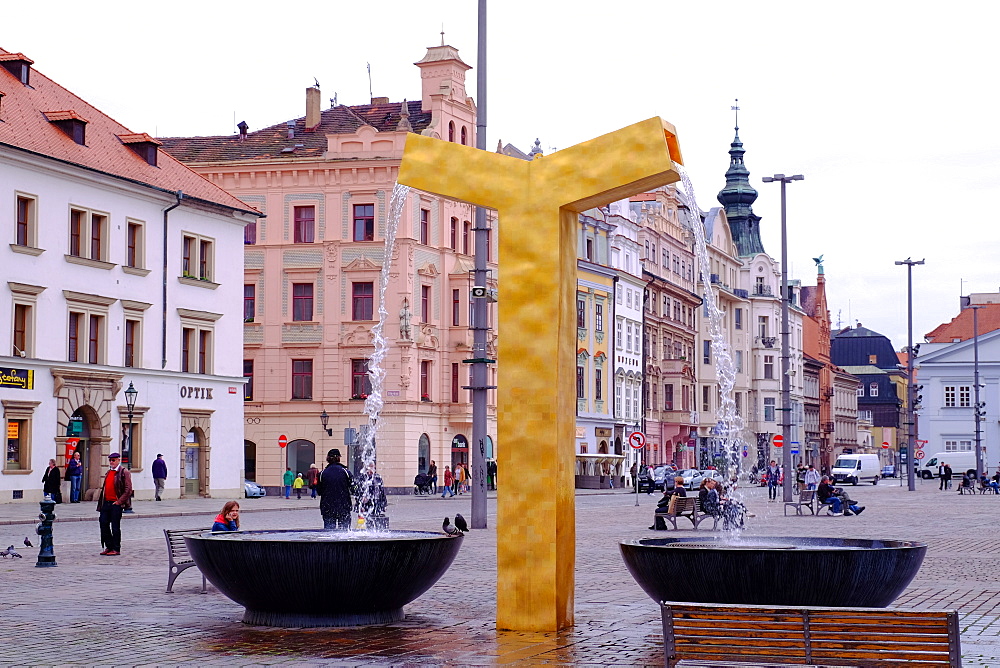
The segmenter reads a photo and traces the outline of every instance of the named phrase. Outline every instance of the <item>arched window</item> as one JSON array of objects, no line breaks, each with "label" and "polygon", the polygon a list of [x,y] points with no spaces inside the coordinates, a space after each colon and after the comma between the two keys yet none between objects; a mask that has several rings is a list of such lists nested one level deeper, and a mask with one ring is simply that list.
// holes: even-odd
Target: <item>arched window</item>
[{"label": "arched window", "polygon": [[427,472],[430,460],[430,440],[428,435],[425,433],[419,437],[418,444],[418,473],[426,474]]},{"label": "arched window", "polygon": [[449,122],[448,141],[453,142],[455,141],[455,125],[453,121]]},{"label": "arched window", "polygon": [[467,128],[464,126],[462,126],[460,135],[461,137],[461,144],[463,145],[467,145]]}]

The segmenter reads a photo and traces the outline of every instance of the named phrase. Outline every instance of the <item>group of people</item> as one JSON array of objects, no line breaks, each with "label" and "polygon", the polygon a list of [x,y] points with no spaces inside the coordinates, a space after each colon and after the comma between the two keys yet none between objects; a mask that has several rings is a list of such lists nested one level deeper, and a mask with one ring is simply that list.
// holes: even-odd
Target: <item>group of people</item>
[{"label": "group of people", "polygon": [[441,498],[445,498],[451,496],[461,495],[470,491],[471,475],[466,464],[456,462],[454,471],[447,465],[443,475],[443,480],[444,484],[442,488]]},{"label": "group of people", "polygon": [[295,492],[297,499],[301,499],[304,489],[310,490],[310,498],[316,498],[318,495],[317,489],[320,476],[320,471],[316,463],[312,463],[305,475],[301,472],[297,473],[293,473],[290,467],[286,467],[282,480],[285,499],[290,499],[291,491]]},{"label": "group of people", "polygon": [[[702,513],[723,520],[723,528],[727,530],[744,528],[744,517],[753,517],[748,513],[744,504],[725,495],[725,491],[715,479],[706,477],[701,483],[698,492],[699,505]],[[658,501],[653,525],[648,528],[652,530],[666,530],[666,524],[660,513],[673,514],[678,498],[687,498],[687,491],[684,486],[684,478],[676,475],[673,479],[674,484],[673,488],[665,489],[663,497]]]}]

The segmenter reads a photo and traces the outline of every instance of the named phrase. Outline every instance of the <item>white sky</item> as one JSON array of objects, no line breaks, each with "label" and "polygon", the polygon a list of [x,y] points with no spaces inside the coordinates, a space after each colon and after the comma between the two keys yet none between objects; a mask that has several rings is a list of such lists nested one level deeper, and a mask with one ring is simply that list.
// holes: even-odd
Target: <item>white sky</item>
[{"label": "white sky", "polygon": [[[995,44],[1000,4],[962,0],[951,2],[696,2],[621,0],[615,3],[493,0],[489,8],[488,148],[501,139],[528,150],[537,136],[548,153],[658,114],[675,125],[702,209],[710,208],[722,187],[733,133],[732,99],[740,98],[740,124],[767,252],[780,259],[779,185],[760,183],[762,175],[803,173],[806,180],[788,185],[789,277],[815,284],[814,256],[824,254],[832,325],[860,323],[889,336],[897,350],[906,344],[906,268],[893,265],[894,260],[926,258],[926,265],[914,268],[914,340],[957,314],[959,294],[1000,290],[996,259],[1000,246],[990,203],[1000,199],[1000,142]],[[477,4],[474,0],[264,3],[169,2],[145,3],[98,0],[90,2],[11,3],[0,22],[0,47],[32,57],[36,68],[137,132],[169,136],[228,134],[241,119],[253,130],[304,115],[304,89],[319,79],[325,101],[336,93],[340,104],[363,104],[370,99],[366,63],[370,63],[373,93],[396,101],[420,98],[420,81],[415,62],[444,35],[470,65],[476,66]],[[471,70],[466,88],[474,96],[476,69]]]}]

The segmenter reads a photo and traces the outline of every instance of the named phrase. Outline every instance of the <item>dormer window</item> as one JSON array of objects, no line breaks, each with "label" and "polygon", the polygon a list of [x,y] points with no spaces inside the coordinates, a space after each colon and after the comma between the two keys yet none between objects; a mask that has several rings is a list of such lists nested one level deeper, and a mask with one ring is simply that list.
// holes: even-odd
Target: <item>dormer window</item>
[{"label": "dormer window", "polygon": [[118,135],[118,138],[135,153],[150,165],[155,167],[157,164],[158,146],[162,144],[146,133],[135,133],[137,134]]},{"label": "dormer window", "polygon": [[44,112],[46,119],[61,130],[75,142],[80,145],[86,145],[85,138],[85,133],[87,121],[78,115],[75,111],[64,111]]},{"label": "dormer window", "polygon": [[20,53],[14,54],[0,54],[0,65],[18,79],[23,85],[29,85],[30,67],[34,62]]}]

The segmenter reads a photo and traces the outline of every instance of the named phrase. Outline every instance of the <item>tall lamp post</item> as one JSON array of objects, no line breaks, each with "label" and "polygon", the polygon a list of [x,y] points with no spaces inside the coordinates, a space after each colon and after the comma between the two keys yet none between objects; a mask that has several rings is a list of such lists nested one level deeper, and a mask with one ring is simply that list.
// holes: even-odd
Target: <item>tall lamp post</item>
[{"label": "tall lamp post", "polygon": [[783,441],[782,460],[782,470],[784,474],[783,493],[783,501],[790,503],[793,499],[793,488],[796,478],[792,473],[791,434],[791,408],[790,391],[791,371],[790,366],[789,315],[788,306],[789,302],[787,264],[786,201],[786,183],[803,180],[804,176],[800,174],[789,176],[782,174],[776,174],[770,177],[762,177],[763,182],[768,183],[777,181],[781,183],[781,360],[781,406],[782,420],[781,424]]},{"label": "tall lamp post", "polygon": [[984,404],[980,400],[980,385],[978,339],[978,315],[979,305],[969,305],[973,312],[973,321],[974,337],[973,341],[974,357],[974,391],[975,447],[976,458],[977,480],[981,479],[985,472],[985,463],[981,445],[981,428]]},{"label": "tall lamp post", "polygon": [[127,447],[125,453],[128,457],[127,461],[130,469],[132,464],[132,449],[133,413],[138,393],[133,384],[130,380],[129,388],[124,391],[127,408],[128,428],[126,443]]},{"label": "tall lamp post", "polygon": [[912,334],[912,266],[917,265],[923,265],[925,260],[913,261],[909,257],[903,261],[895,261],[895,265],[907,265],[908,285],[908,333],[907,356],[907,413],[909,420],[908,426],[907,455],[906,465],[907,469],[907,475],[908,491],[915,491],[915,455],[916,435],[915,384],[913,376],[914,368],[914,356]]}]

